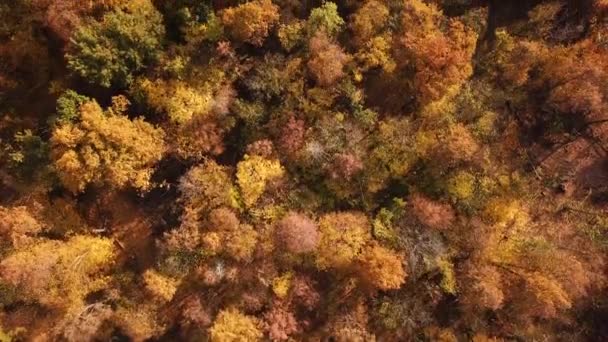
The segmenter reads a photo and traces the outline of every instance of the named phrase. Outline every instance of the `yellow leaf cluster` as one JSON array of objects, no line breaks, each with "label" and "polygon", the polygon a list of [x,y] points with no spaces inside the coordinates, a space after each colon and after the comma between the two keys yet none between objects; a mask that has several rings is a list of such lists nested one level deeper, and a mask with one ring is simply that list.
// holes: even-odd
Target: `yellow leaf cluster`
[{"label": "yellow leaf cluster", "polygon": [[223,11],[221,18],[223,23],[234,38],[241,41],[250,43],[254,45],[261,46],[264,40],[268,35],[270,30],[279,20],[279,8],[269,0],[254,0],[235,7],[229,8]]},{"label": "yellow leaf cluster", "polygon": [[238,208],[237,193],[232,183],[232,179],[227,169],[212,160],[207,160],[200,165],[194,167],[190,170],[181,178],[179,188],[181,195],[181,199],[186,209],[202,215],[213,209],[224,206],[234,208]]},{"label": "yellow leaf cluster", "polygon": [[286,297],[289,292],[291,285],[293,277],[293,272],[288,272],[272,280],[272,289],[274,293],[277,297],[282,298]]},{"label": "yellow leaf cluster", "polygon": [[438,267],[442,275],[442,279],[440,285],[443,290],[447,293],[456,294],[457,290],[457,282],[453,264],[450,260],[445,257],[438,257],[436,261]]},{"label": "yellow leaf cluster", "polygon": [[171,121],[180,124],[190,121],[194,117],[200,115],[206,115],[211,109],[213,102],[212,92],[208,87],[194,88],[186,83],[181,81],[174,80],[170,81],[159,79],[152,81],[146,79],[140,82],[139,87],[146,95],[147,100],[151,107],[158,111],[167,113]]},{"label": "yellow leaf cluster", "polygon": [[401,256],[393,251],[374,243],[364,251],[361,257],[361,271],[363,279],[377,289],[384,290],[398,289],[404,284],[406,276],[405,270],[403,266]]},{"label": "yellow leaf cluster", "polygon": [[284,174],[284,170],[279,161],[266,159],[263,157],[255,155],[253,156],[245,155],[243,160],[238,163],[236,176],[237,180],[245,206],[249,208],[253,207],[265,190],[268,182],[274,179],[280,178]]},{"label": "yellow leaf cluster", "polygon": [[115,318],[122,330],[134,341],[145,341],[152,337],[157,336],[165,329],[165,326],[159,323],[157,310],[155,306],[147,304],[135,304],[129,303],[129,305],[119,307],[116,311]]},{"label": "yellow leaf cluster", "polygon": [[76,236],[65,242],[51,240],[38,242],[29,246],[10,255],[0,263],[1,274],[3,280],[20,288],[29,300],[37,301],[45,305],[67,309],[67,310],[83,306],[86,295],[105,287],[108,279],[102,275],[102,271],[112,264],[114,257],[114,247],[111,239],[83,236]]},{"label": "yellow leaf cluster", "polygon": [[365,215],[359,212],[344,212],[340,213],[333,213],[327,214],[320,218],[319,227],[321,238],[317,250],[316,263],[318,268],[323,270],[329,268],[345,268],[351,265],[361,253],[365,245],[371,239],[371,230],[370,223]]},{"label": "yellow leaf cluster", "polygon": [[159,273],[152,269],[148,269],[143,275],[144,282],[147,290],[157,298],[163,301],[170,301],[176,293],[179,281],[163,275]]},{"label": "yellow leaf cluster", "polygon": [[55,169],[64,185],[71,191],[75,193],[83,191],[88,184],[101,185],[105,184],[118,188],[129,186],[142,190],[147,190],[150,186],[150,177],[152,173],[154,164],[162,158],[164,151],[163,131],[154,127],[140,118],[131,120],[125,115],[111,111],[104,113],[99,105],[94,101],[82,105],[80,109],[80,120],[74,123],[68,123],[55,129],[51,138],[51,155]]},{"label": "yellow leaf cluster", "polygon": [[449,179],[447,185],[447,191],[454,200],[461,201],[467,200],[473,196],[475,189],[475,183],[476,181],[475,176],[470,173],[465,171],[461,171],[456,174]]},{"label": "yellow leaf cluster", "polygon": [[250,342],[261,341],[263,334],[259,327],[259,323],[255,318],[243,314],[236,309],[231,308],[231,309],[222,310],[218,315],[212,326],[209,330],[210,336],[210,340],[213,342]]},{"label": "yellow leaf cluster", "polygon": [[377,36],[366,42],[361,50],[356,55],[357,60],[361,63],[363,72],[373,68],[380,67],[384,72],[389,73],[393,72],[396,68],[396,64],[391,55],[391,49],[390,36],[387,35],[383,36]]}]

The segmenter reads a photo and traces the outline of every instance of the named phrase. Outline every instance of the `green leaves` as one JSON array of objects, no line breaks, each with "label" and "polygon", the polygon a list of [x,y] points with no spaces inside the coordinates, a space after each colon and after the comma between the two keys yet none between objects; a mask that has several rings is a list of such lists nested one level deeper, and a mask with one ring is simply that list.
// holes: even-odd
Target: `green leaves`
[{"label": "green leaves", "polygon": [[310,37],[314,36],[317,31],[324,30],[329,37],[334,37],[341,32],[345,23],[344,21],[338,13],[336,4],[332,2],[325,2],[322,6],[312,10],[307,23],[307,30]]},{"label": "green leaves", "polygon": [[151,4],[147,6],[137,6],[132,13],[119,10],[106,14],[101,22],[92,22],[81,27],[75,34],[71,41],[71,45],[66,57],[70,71],[92,83],[107,88],[113,86],[125,87],[132,82],[134,74],[140,71],[155,61],[162,45],[163,36],[165,32],[161,16]]}]

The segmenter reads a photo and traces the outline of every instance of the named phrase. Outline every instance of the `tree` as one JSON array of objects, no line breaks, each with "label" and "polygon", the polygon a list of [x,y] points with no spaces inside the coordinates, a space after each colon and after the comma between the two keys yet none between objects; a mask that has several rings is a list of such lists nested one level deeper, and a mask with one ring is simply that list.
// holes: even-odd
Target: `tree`
[{"label": "tree", "polygon": [[287,123],[280,128],[280,135],[278,139],[278,146],[281,151],[291,159],[295,159],[300,149],[304,146],[305,140],[305,133],[306,129],[304,121],[296,118],[294,115],[290,115],[287,121]]},{"label": "tree", "polygon": [[179,281],[163,275],[152,269],[149,269],[144,272],[143,277],[144,283],[146,288],[153,296],[161,301],[168,302],[174,297]]},{"label": "tree", "polygon": [[475,48],[477,36],[473,31],[457,20],[448,21],[446,33],[441,30],[441,12],[432,4],[428,5],[420,0],[414,0],[406,4],[403,12],[402,23],[405,33],[400,41],[404,50],[404,57],[403,62],[414,69],[414,80],[418,101],[422,106],[441,98],[450,87],[460,87],[472,73],[471,61]]},{"label": "tree", "polygon": [[210,338],[212,342],[238,342],[261,341],[263,334],[259,327],[259,322],[254,318],[243,314],[236,309],[232,308],[222,310],[217,316],[212,326],[209,330]]},{"label": "tree", "polygon": [[497,310],[501,308],[505,301],[505,294],[503,291],[502,276],[497,268],[490,266],[483,266],[478,268],[473,266],[467,268],[464,278],[464,283],[467,284],[461,296],[465,305],[468,305],[472,308],[476,306],[484,309]]},{"label": "tree", "polygon": [[271,28],[278,22],[279,18],[278,7],[269,0],[254,0],[240,5],[236,7],[229,8],[223,11],[221,15],[222,22],[226,27],[232,37],[239,41],[250,43],[257,46],[261,46],[268,35]]},{"label": "tree", "polygon": [[101,22],[94,21],[80,27],[76,32],[70,43],[66,57],[69,69],[76,74],[90,82],[105,87],[116,86],[123,87],[131,83],[135,74],[153,63],[157,58],[165,32],[161,15],[148,0],[138,2],[139,6],[135,6],[129,11],[117,9],[104,15]]},{"label": "tree", "polygon": [[75,236],[64,242],[53,240],[40,240],[22,249],[17,250],[5,258],[0,263],[0,275],[3,281],[18,287],[28,301],[35,301],[53,308],[69,310],[84,306],[87,294],[106,288],[108,279],[103,274],[113,262],[115,255],[113,242],[109,239],[85,236]]},{"label": "tree", "polygon": [[245,206],[249,208],[253,207],[265,190],[268,182],[275,180],[283,176],[284,172],[283,168],[278,160],[272,160],[266,159],[260,156],[253,156],[245,155],[243,159],[238,163],[236,175],[237,180]]},{"label": "tree", "polygon": [[413,213],[420,222],[432,228],[439,229],[445,229],[449,227],[455,219],[455,215],[454,211],[449,204],[440,203],[432,200],[419,194],[414,194],[410,200],[412,207]]},{"label": "tree", "polygon": [[318,229],[315,223],[305,215],[293,212],[290,212],[277,223],[276,232],[278,241],[288,252],[295,253],[306,253],[315,251],[319,241],[319,234]]},{"label": "tree", "polygon": [[27,208],[22,206],[18,207],[7,208],[0,206],[0,236],[2,236],[4,241],[10,242],[13,247],[18,249],[35,241],[34,239],[36,235],[44,230],[45,226],[39,222],[36,218],[32,216]]},{"label": "tree", "polygon": [[466,171],[459,171],[450,177],[447,182],[446,190],[454,202],[461,201],[466,201],[470,199],[473,195],[475,191],[476,183],[476,179],[474,175]]},{"label": "tree", "polygon": [[304,42],[305,28],[304,23],[300,21],[296,21],[287,25],[285,24],[281,24],[278,31],[277,35],[282,47],[289,53]]},{"label": "tree", "polygon": [[158,307],[147,303],[136,303],[128,302],[117,308],[113,320],[118,323],[116,324],[128,337],[134,341],[144,341],[162,334],[166,327],[158,317]]},{"label": "tree", "polygon": [[72,122],[78,119],[80,112],[80,107],[84,104],[91,101],[90,97],[83,96],[72,90],[67,90],[57,99],[56,112],[56,117],[53,118],[53,124],[63,124]]},{"label": "tree", "polygon": [[137,87],[146,94],[146,102],[156,111],[166,113],[171,121],[178,124],[184,124],[197,117],[201,117],[209,115],[213,104],[212,90],[209,86],[195,87],[190,86],[185,82],[177,80],[166,81],[161,79],[150,81],[145,79],[138,83]]},{"label": "tree", "polygon": [[179,189],[181,193],[180,200],[186,209],[192,211],[199,212],[202,218],[211,210],[219,207],[226,206],[230,207],[236,205],[235,200],[236,191],[232,183],[232,179],[227,169],[210,160],[206,160],[200,165],[194,167],[187,172],[180,180]]},{"label": "tree", "polygon": [[201,299],[197,296],[189,296],[182,302],[181,307],[181,324],[188,326],[192,325],[198,327],[206,327],[210,326],[212,322],[210,315],[205,308],[201,302]]},{"label": "tree", "polygon": [[68,313],[61,324],[55,328],[61,332],[61,337],[65,338],[68,342],[73,342],[94,340],[97,336],[102,326],[107,320],[111,319],[114,312],[110,306],[102,303],[97,302],[86,306],[79,311],[72,313]]},{"label": "tree", "polygon": [[173,144],[172,148],[179,157],[188,160],[192,160],[199,161],[208,156],[217,156],[221,154],[225,151],[224,139],[229,130],[228,128],[222,125],[212,118],[208,117],[197,117],[184,124],[179,127],[176,132],[172,132]]},{"label": "tree", "polygon": [[396,253],[377,244],[378,243],[374,243],[363,251],[360,257],[360,273],[363,280],[372,286],[377,289],[384,290],[399,289],[405,282],[406,274],[401,257]]},{"label": "tree", "polygon": [[321,217],[319,221],[319,229],[321,234],[321,238],[317,250],[316,264],[319,269],[324,270],[328,268],[334,268],[343,269],[352,265],[352,264],[362,252],[364,247],[371,237],[370,226],[368,218],[363,214],[359,212],[341,212],[327,214]]},{"label": "tree", "polygon": [[343,19],[340,16],[337,10],[337,5],[333,2],[327,1],[320,7],[314,8],[310,13],[307,23],[307,31],[309,38],[323,31],[328,37],[333,38],[341,32],[345,23]]},{"label": "tree", "polygon": [[35,0],[34,4],[41,7],[46,7],[44,17],[45,24],[55,35],[59,37],[62,42],[67,42],[76,28],[81,25],[82,17],[92,11],[93,7],[91,3],[88,4],[83,2],[68,0],[53,1],[39,0]]},{"label": "tree", "polygon": [[297,305],[302,307],[307,310],[311,310],[315,308],[319,303],[321,297],[318,291],[316,290],[314,281],[310,277],[304,276],[297,276],[292,282],[292,286],[291,293],[293,300]]},{"label": "tree", "polygon": [[203,237],[203,245],[210,253],[215,254],[224,253],[238,261],[251,261],[256,246],[258,241],[258,233],[252,226],[245,223],[241,223],[234,213],[234,212],[227,208],[214,209],[209,215],[208,224],[208,231]]},{"label": "tree", "polygon": [[82,192],[88,184],[101,185],[105,184],[118,188],[131,186],[139,190],[146,190],[150,188],[150,179],[154,164],[162,158],[165,149],[163,140],[164,134],[162,130],[155,128],[141,118],[130,120],[124,113],[125,108],[117,107],[119,103],[127,101],[125,97],[115,97],[114,106],[105,111],[94,101],[81,105],[79,120],[73,123],[68,123],[56,127],[51,138],[51,157],[56,171],[64,186],[74,193]]},{"label": "tree", "polygon": [[479,151],[480,147],[476,140],[466,127],[461,124],[456,124],[449,127],[449,128],[443,139],[439,139],[436,143],[437,145],[431,153],[431,158],[436,158],[437,161],[445,165],[457,165],[460,163],[471,162]]},{"label": "tree", "polygon": [[390,41],[391,37],[386,35],[374,37],[367,41],[355,56],[357,60],[361,65],[362,71],[367,71],[376,68],[382,68],[383,72],[390,73],[396,69],[396,63],[391,54],[391,46]]},{"label": "tree", "polygon": [[272,341],[282,341],[289,340],[290,336],[300,331],[298,323],[292,311],[283,303],[274,303],[272,307],[264,316],[264,322],[265,330],[267,330],[269,336]]},{"label": "tree", "polygon": [[329,170],[329,175],[332,180],[343,181],[343,180],[350,181],[355,176],[363,170],[363,164],[358,157],[352,154],[348,153],[341,153],[335,155],[331,166]]},{"label": "tree", "polygon": [[370,143],[370,149],[365,162],[365,175],[368,191],[373,192],[377,192],[387,185],[390,180],[405,176],[413,166],[417,158],[416,152],[414,149],[415,145],[412,135],[407,133],[415,130],[409,119],[387,118],[379,123],[377,130],[375,130]]},{"label": "tree", "polygon": [[345,53],[340,46],[332,42],[324,32],[319,31],[309,40],[310,58],[307,65],[313,76],[319,85],[324,86],[330,86],[344,76],[343,66],[350,60],[350,56]]},{"label": "tree", "polygon": [[355,41],[357,45],[362,45],[371,39],[381,31],[384,27],[386,25],[389,14],[389,9],[381,1],[371,0],[364,3],[350,18],[349,28],[352,30]]}]

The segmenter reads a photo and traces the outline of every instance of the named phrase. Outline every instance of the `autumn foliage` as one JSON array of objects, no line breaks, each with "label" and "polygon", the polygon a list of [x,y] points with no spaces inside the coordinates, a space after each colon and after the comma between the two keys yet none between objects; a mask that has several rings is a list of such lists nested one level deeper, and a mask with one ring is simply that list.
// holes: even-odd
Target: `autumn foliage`
[{"label": "autumn foliage", "polygon": [[497,1],[441,0],[298,1],[294,0],[15,0],[0,2],[0,342],[33,341],[243,341],[608,341],[607,314],[608,188],[608,0]]}]

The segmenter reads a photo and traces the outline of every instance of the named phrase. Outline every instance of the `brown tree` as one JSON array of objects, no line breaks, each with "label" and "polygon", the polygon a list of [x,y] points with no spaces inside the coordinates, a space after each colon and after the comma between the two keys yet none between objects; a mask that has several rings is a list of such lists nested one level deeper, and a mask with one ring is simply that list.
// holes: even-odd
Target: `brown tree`
[{"label": "brown tree", "polygon": [[441,98],[450,87],[459,87],[472,73],[471,61],[475,49],[477,36],[473,31],[457,20],[451,20],[444,25],[448,28],[443,32],[441,28],[443,19],[439,10],[432,4],[427,5],[422,0],[414,0],[406,4],[403,12],[402,23],[405,33],[400,40],[403,56],[402,63],[414,69],[414,81],[419,104],[424,105]]},{"label": "brown tree", "polygon": [[319,233],[316,224],[306,216],[295,212],[290,212],[278,222],[276,229],[276,233],[278,241],[288,252],[295,253],[305,253],[312,252],[316,249],[319,242]]},{"label": "brown tree", "polygon": [[343,66],[350,60],[350,56],[346,54],[340,46],[330,40],[326,34],[322,31],[318,31],[309,41],[310,57],[308,64],[308,68],[319,85],[324,86],[330,86],[344,76]]},{"label": "brown tree", "polygon": [[415,194],[410,199],[412,206],[413,213],[420,222],[432,228],[439,229],[443,229],[448,228],[455,219],[455,215],[454,211],[449,204],[438,203],[419,194]]}]

